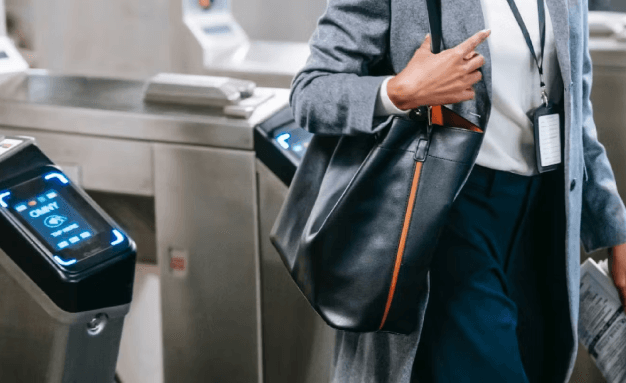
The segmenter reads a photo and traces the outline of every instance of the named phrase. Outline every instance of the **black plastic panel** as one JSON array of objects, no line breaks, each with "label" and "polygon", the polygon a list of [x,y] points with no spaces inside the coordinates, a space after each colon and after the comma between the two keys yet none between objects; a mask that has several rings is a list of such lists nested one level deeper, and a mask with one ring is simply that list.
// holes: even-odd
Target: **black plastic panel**
[{"label": "black plastic panel", "polygon": [[258,158],[288,186],[289,186],[297,168],[299,165],[307,149],[313,134],[299,127],[294,120],[291,107],[286,107],[256,128],[254,134],[254,141],[256,154]]},{"label": "black plastic panel", "polygon": [[[5,194],[0,208],[0,248],[62,309],[69,312],[78,312],[125,304],[131,302],[136,256],[135,243],[122,232],[113,220],[83,191],[72,184],[35,145],[29,145],[0,162],[0,195]],[[75,234],[68,236],[68,245],[61,249],[56,245],[63,240],[65,233],[59,235],[58,242],[52,234],[74,224],[78,226],[74,232],[78,235],[89,230],[92,234],[69,246],[69,238],[73,238]],[[57,228],[47,228],[41,219],[49,218],[54,213],[67,219]],[[48,174],[59,174],[46,180]]]}]

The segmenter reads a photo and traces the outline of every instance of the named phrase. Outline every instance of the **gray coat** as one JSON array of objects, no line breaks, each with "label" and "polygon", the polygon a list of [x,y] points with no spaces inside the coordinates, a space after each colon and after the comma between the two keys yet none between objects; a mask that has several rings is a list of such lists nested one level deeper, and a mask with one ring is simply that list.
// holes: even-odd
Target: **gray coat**
[{"label": "gray coat", "polygon": [[[588,252],[626,242],[626,209],[618,194],[613,173],[603,146],[598,142],[590,97],[592,82],[592,66],[588,49],[587,0],[546,0],[546,5],[552,20],[563,89],[565,112],[564,176],[565,180],[565,252],[554,270],[555,279],[555,300],[562,302],[563,314],[555,335],[561,348],[551,361],[556,369],[555,382],[567,382],[573,371],[578,344],[577,330],[579,307],[580,242]],[[305,67],[295,78],[292,85],[291,102],[296,119],[303,128],[318,134],[352,134],[376,132],[384,127],[389,119],[373,117],[377,93],[386,73],[398,73],[404,68],[429,31],[426,2],[422,0],[331,0],[310,41],[311,55]],[[417,332],[408,336],[383,333],[354,334],[340,332],[335,358],[339,364],[334,377],[335,382],[408,382],[419,336]],[[480,0],[441,0],[442,8],[444,49],[454,47],[485,27]],[[482,128],[486,127],[491,107],[491,66],[488,42],[483,42],[476,50],[487,59],[482,68],[483,79],[474,86],[476,93],[475,99],[452,105],[455,111]]]}]

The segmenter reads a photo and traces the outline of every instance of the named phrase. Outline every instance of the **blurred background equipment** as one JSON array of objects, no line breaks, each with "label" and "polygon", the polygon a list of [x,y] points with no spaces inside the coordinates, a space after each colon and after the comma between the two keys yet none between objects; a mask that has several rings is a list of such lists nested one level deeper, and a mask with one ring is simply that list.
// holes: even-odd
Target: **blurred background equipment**
[{"label": "blurred background equipment", "polygon": [[[12,73],[26,70],[28,67],[28,63],[23,59],[14,42],[11,38],[7,36],[7,25],[12,23],[4,17],[0,17],[0,83],[3,79],[2,75],[8,73]],[[0,0],[0,15],[5,15],[4,3]]]},{"label": "blurred background equipment", "polygon": [[[172,69],[177,72],[188,73],[200,73],[241,78],[251,80],[262,86],[290,87],[291,81],[299,69],[304,65],[309,54],[307,41],[315,26],[305,22],[304,28],[296,26],[303,11],[304,1],[294,8],[293,2],[282,2],[274,4],[270,1],[256,3],[245,2],[245,12],[241,12],[241,19],[250,21],[251,31],[257,30],[257,36],[273,40],[261,40],[251,39],[244,28],[238,23],[231,7],[231,0],[211,0],[209,8],[202,6],[204,1],[182,0],[182,7],[173,4],[170,15],[172,30],[171,37]],[[283,6],[288,6],[294,11],[284,15],[283,20],[291,20],[288,34],[279,32],[281,15],[274,13]],[[292,41],[298,34],[303,41]],[[259,28],[260,20],[263,27]]]},{"label": "blurred background equipment", "polygon": [[7,14],[10,24],[9,33],[32,67],[46,68],[56,73],[114,77],[133,79],[145,79],[160,72],[218,75],[253,80],[260,86],[289,87],[293,76],[309,56],[307,43],[326,5],[326,0],[153,0],[112,0],[103,2],[75,0],[7,0]]}]

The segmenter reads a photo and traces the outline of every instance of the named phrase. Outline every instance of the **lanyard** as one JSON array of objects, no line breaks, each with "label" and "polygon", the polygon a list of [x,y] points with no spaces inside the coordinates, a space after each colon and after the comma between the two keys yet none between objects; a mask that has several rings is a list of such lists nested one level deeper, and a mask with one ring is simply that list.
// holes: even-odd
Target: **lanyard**
[{"label": "lanyard", "polygon": [[524,22],[514,1],[515,0],[507,0],[516,19],[521,29],[527,44],[539,70],[540,78],[540,85],[542,89],[542,100],[547,106],[547,94],[545,90],[545,85],[543,75],[543,62],[545,42],[545,14],[543,0],[537,0],[538,6],[539,25],[541,32],[541,64],[538,60],[534,50],[530,36]]}]

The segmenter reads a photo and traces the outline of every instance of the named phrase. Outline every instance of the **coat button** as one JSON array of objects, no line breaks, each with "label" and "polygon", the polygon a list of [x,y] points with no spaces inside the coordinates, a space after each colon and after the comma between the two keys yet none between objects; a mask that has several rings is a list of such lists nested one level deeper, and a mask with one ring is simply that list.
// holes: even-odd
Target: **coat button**
[{"label": "coat button", "polygon": [[576,185],[576,181],[577,180],[573,179],[570,184],[570,191],[573,191]]}]

